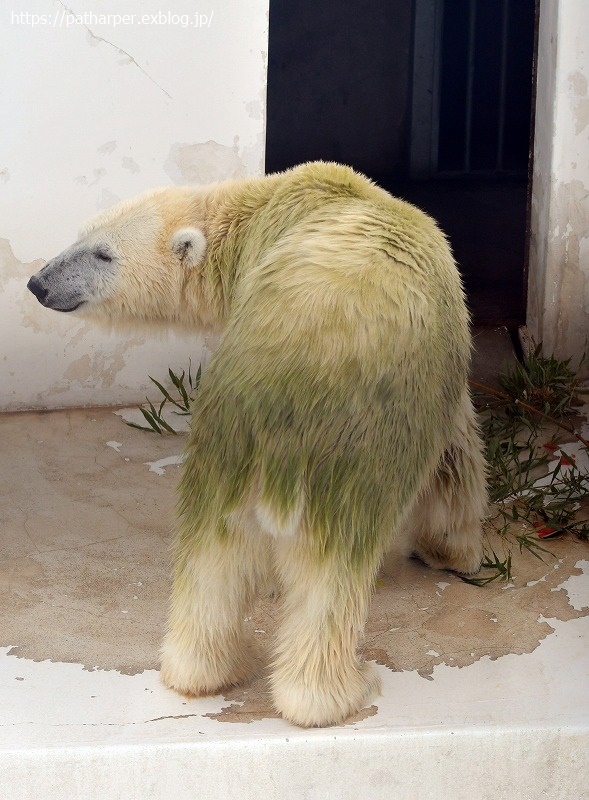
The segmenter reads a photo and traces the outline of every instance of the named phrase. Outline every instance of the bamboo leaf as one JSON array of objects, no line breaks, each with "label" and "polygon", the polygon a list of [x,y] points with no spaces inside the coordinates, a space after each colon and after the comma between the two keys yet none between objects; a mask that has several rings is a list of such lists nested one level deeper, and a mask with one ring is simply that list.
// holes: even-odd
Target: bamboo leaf
[{"label": "bamboo leaf", "polygon": [[155,417],[152,412],[142,407],[139,408],[139,409],[148,423],[152,430],[156,432],[161,434],[161,429]]},{"label": "bamboo leaf", "polygon": [[185,409],[189,409],[189,403],[190,403],[188,395],[184,385],[185,375],[184,369],[179,377],[169,367],[169,374],[170,378],[174,384],[181,396],[184,404],[182,407]]},{"label": "bamboo leaf", "polygon": [[162,408],[166,401],[171,403],[178,408],[183,408],[183,406],[176,401],[170,394],[166,388],[158,381],[149,375],[151,381],[154,383],[163,396],[164,398],[160,406],[160,410]]}]

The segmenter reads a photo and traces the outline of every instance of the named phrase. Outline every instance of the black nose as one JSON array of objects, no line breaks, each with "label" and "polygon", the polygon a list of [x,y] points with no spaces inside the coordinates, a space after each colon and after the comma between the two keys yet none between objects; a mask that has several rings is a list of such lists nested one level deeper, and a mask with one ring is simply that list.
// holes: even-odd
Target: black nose
[{"label": "black nose", "polygon": [[47,297],[48,291],[39,281],[36,276],[32,276],[28,282],[27,287],[37,298],[39,302],[43,303]]}]

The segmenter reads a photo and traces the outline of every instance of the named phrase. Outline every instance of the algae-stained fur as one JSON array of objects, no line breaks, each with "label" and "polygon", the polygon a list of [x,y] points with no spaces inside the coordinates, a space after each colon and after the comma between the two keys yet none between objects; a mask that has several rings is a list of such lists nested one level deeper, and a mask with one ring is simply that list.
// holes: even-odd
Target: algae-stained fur
[{"label": "algae-stained fur", "polygon": [[[459,277],[445,238],[432,221],[416,209],[389,196],[349,170],[330,165],[309,165],[275,178],[271,196],[220,250],[219,269],[236,269],[231,312],[221,348],[203,378],[194,413],[181,494],[182,517],[170,631],[164,649],[164,679],[182,690],[209,691],[242,679],[250,668],[250,644],[245,645],[238,615],[247,613],[248,596],[263,562],[251,549],[269,547],[279,582],[283,614],[271,680],[274,702],[286,717],[304,726],[337,723],[368,701],[379,685],[371,669],[357,659],[356,643],[367,614],[368,597],[381,556],[394,534],[412,533],[412,546],[427,560],[471,573],[480,563],[480,517],[484,508],[484,473],[478,436],[466,387],[470,343],[467,316]],[[219,558],[241,564],[242,575],[232,576],[232,584],[249,584],[225,603],[226,627],[218,634],[200,631],[195,637],[208,656],[194,653],[194,631],[177,633],[186,621],[186,596],[194,596],[193,570],[211,569],[209,561]],[[451,492],[439,492],[448,459],[459,466]],[[439,519],[416,524],[428,503],[439,512]],[[268,545],[256,538],[256,526],[275,539]],[[239,254],[237,262],[226,259],[223,248]],[[220,582],[229,567],[212,568]],[[209,591],[223,590],[209,579],[203,581]],[[222,665],[216,651],[232,654]],[[433,531],[428,549],[428,524]]]},{"label": "algae-stained fur", "polygon": [[[138,300],[135,285],[148,269],[123,253],[108,289],[90,311],[111,319],[127,316],[224,330],[221,344],[203,377],[195,404],[180,495],[180,520],[169,625],[162,652],[162,678],[169,686],[198,696],[247,679],[257,664],[251,645],[242,626],[256,592],[271,571],[277,580],[282,617],[270,677],[274,703],[286,718],[300,725],[338,724],[371,700],[380,687],[375,671],[356,654],[373,583],[383,552],[395,538],[430,564],[466,572],[477,571],[481,557],[481,518],[485,508],[485,479],[480,440],[467,387],[470,338],[461,282],[445,237],[431,219],[413,206],[394,198],[351,169],[335,164],[310,163],[281,174],[205,188],[160,190],[90,226],[90,237],[110,239],[129,216],[153,207],[154,248],[165,268],[154,266],[148,277],[149,300]],[[39,273],[35,294],[53,289]]]},{"label": "algae-stained fur", "polygon": [[300,511],[301,532],[319,559],[336,550],[354,563],[370,557],[397,526],[404,509],[439,460],[465,385],[469,352],[468,321],[457,271],[443,235],[423,213],[385,194],[352,172],[324,164],[286,173],[265,206],[231,244],[239,254],[239,264],[220,264],[220,269],[237,269],[232,310],[222,346],[204,377],[194,411],[187,463],[181,487],[184,537],[191,541],[195,530],[209,530],[215,536],[227,535],[226,517],[253,495],[281,521]]}]

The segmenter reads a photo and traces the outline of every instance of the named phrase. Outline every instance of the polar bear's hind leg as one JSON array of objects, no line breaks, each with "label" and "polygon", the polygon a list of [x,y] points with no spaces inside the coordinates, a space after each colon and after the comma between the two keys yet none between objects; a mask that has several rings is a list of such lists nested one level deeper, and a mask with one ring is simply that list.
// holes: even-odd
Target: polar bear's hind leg
[{"label": "polar bear's hind leg", "polygon": [[481,437],[469,393],[465,390],[458,411],[453,435],[433,475],[418,497],[409,516],[404,523],[405,532],[415,555],[434,568],[452,570],[466,575],[478,572],[483,557],[482,520],[487,510],[486,471]]}]

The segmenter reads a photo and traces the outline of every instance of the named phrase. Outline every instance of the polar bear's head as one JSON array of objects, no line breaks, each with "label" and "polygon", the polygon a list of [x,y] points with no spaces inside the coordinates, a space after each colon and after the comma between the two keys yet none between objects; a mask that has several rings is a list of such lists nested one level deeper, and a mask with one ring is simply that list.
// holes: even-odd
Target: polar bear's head
[{"label": "polar bear's head", "polygon": [[75,243],[51,260],[28,281],[28,288],[44,307],[63,312],[80,312],[115,322],[127,319],[150,321],[177,322],[185,298],[186,288],[197,269],[205,260],[207,244],[202,225],[195,225],[195,200],[181,189],[160,189],[118,205],[94,218],[84,227]]}]

